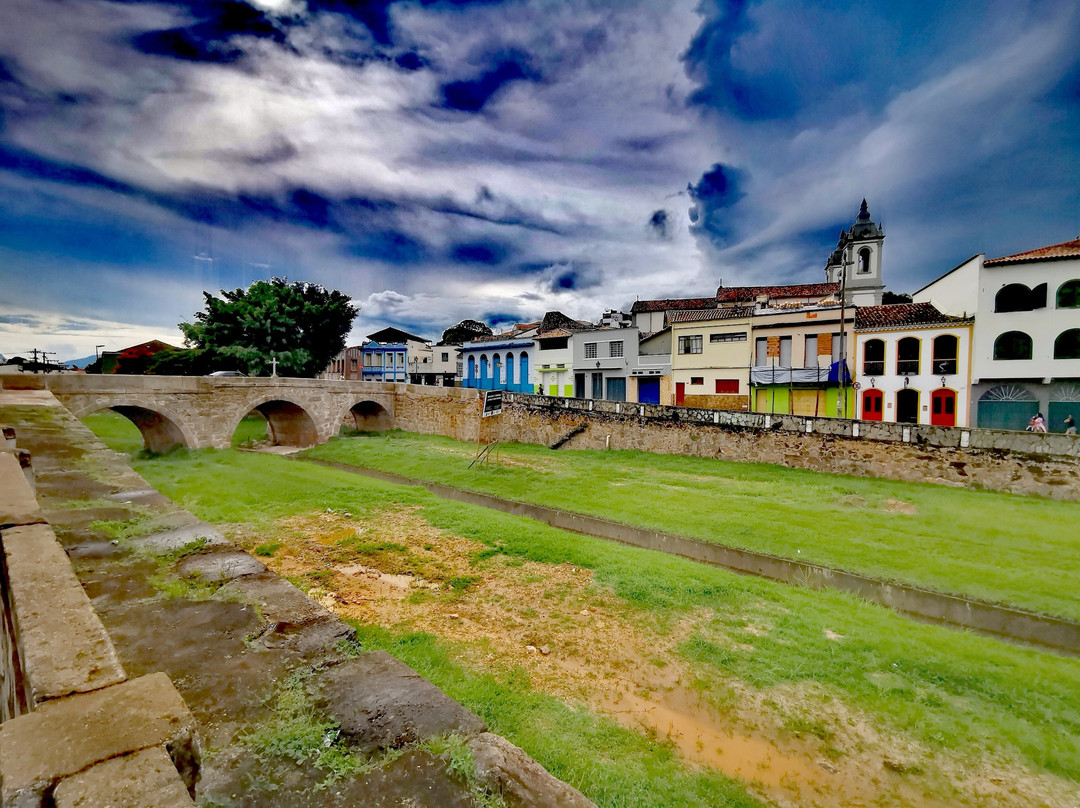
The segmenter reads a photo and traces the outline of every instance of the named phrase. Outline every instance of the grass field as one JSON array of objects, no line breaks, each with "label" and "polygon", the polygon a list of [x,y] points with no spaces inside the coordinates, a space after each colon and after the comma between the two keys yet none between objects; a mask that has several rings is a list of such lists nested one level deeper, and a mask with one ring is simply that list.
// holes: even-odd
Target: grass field
[{"label": "grass field", "polygon": [[1032,497],[812,472],[775,466],[629,451],[552,451],[536,445],[512,444],[500,446],[500,464],[469,467],[476,446],[446,438],[394,432],[378,436],[341,437],[305,452],[310,456],[404,475],[675,533],[1075,619],[1080,619],[1080,506]]},{"label": "grass field", "polygon": [[[205,520],[283,545],[282,553],[300,537],[289,521],[302,514],[347,513],[351,524],[378,535],[380,521],[387,512],[408,511],[446,536],[467,537],[490,549],[473,557],[476,577],[498,574],[498,558],[591,569],[596,587],[618,599],[628,613],[651,615],[660,632],[673,630],[680,621],[696,615],[692,632],[674,646],[672,660],[691,667],[698,687],[720,699],[734,691],[761,693],[765,711],[774,700],[786,726],[806,728],[824,741],[847,730],[838,714],[858,717],[883,737],[901,739],[915,749],[913,771],[951,759],[974,769],[991,759],[998,776],[1016,766],[1062,778],[1062,801],[1080,781],[1080,661],[910,621],[838,593],[806,591],[576,535],[505,515],[435,498],[422,489],[393,485],[276,457],[205,451],[136,460],[136,468],[150,483]],[[492,673],[473,670],[453,643],[391,627],[368,627],[368,641],[389,648],[464,703],[486,716],[491,726],[522,746],[557,774],[594,795],[603,794],[602,805],[716,805],[691,796],[685,768],[641,764],[630,779],[649,777],[647,787],[612,783],[556,740],[567,725],[583,721],[582,710],[555,708],[544,716],[554,740],[546,744],[529,726],[516,700],[529,694],[528,677],[510,673],[477,688],[476,677]],[[974,495],[959,491],[826,477],[818,484],[805,472],[805,491],[794,499],[806,511],[829,490],[835,496],[888,497],[899,488],[920,509],[945,508],[938,496]],[[354,539],[335,550],[341,553],[395,552],[393,544],[357,546]],[[643,752],[619,749],[604,751],[598,758],[635,760]],[[602,750],[613,730],[602,722],[590,725]],[[767,470],[751,467],[743,472],[754,482],[775,482]],[[812,698],[785,702],[783,695],[809,686]],[[685,458],[673,458],[683,474],[702,473]],[[1005,510],[1005,503],[1019,500],[988,495],[989,505]],[[515,473],[506,468],[481,473],[488,480]],[[384,439],[403,454],[411,439]],[[690,793],[678,803],[656,794]],[[458,447],[446,443],[444,456],[454,459]],[[594,463],[610,462],[610,456],[585,458]],[[621,457],[621,470],[637,458]]]}]

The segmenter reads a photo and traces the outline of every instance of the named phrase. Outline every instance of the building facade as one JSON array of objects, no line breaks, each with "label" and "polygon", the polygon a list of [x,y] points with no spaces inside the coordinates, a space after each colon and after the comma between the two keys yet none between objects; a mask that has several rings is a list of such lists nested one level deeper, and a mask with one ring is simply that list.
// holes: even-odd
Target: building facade
[{"label": "building facade", "polygon": [[596,328],[574,332],[570,342],[573,355],[574,397],[585,399],[605,399],[615,401],[628,401],[629,379],[637,366],[639,335],[638,329],[632,326],[623,328]]},{"label": "building facade", "polygon": [[854,374],[859,387],[855,417],[865,420],[944,426],[968,426],[970,403],[970,362],[974,318],[946,316],[929,302],[858,308],[855,321],[856,343]]},{"label": "building facade", "polygon": [[831,304],[786,308],[758,308],[752,317],[753,356],[750,379],[753,388],[751,406],[754,412],[795,414],[803,416],[853,418],[855,413],[855,398],[850,376],[850,358],[854,344],[854,328],[855,308]]},{"label": "building facade", "polygon": [[971,258],[914,294],[915,301],[932,301],[948,313],[969,312],[975,313],[970,394],[975,408],[972,420],[978,427],[1023,430],[1034,413],[1042,413],[1049,431],[1065,431],[1065,417],[1080,418],[1080,238],[992,260],[981,255]]},{"label": "building facade", "polygon": [[531,394],[536,392],[535,363],[536,339],[539,323],[518,324],[510,331],[464,343],[461,349],[464,376],[461,383],[465,387],[488,390],[498,389]]},{"label": "building facade", "polygon": [[731,307],[697,311],[676,311],[671,313],[671,370],[675,405],[714,409],[750,410],[750,372],[752,356],[751,323],[753,307]]}]

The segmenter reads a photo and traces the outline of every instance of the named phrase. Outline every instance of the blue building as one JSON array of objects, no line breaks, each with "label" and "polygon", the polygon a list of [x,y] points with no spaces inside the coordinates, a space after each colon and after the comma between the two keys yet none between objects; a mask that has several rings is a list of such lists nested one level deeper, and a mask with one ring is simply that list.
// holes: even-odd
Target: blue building
[{"label": "blue building", "polygon": [[362,345],[362,380],[380,382],[405,382],[424,383],[431,370],[431,347],[429,342],[423,338],[389,326],[368,336],[368,341]]},{"label": "blue building", "polygon": [[461,349],[463,368],[462,387],[490,390],[497,389],[531,394],[535,391],[534,366],[535,339],[540,323],[517,324],[511,331],[465,343]]}]

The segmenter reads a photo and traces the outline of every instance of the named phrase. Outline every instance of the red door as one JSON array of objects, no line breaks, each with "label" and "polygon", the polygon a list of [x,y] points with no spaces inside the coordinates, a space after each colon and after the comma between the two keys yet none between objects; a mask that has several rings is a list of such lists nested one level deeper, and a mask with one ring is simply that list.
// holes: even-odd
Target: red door
[{"label": "red door", "polygon": [[676,393],[675,406],[683,406],[685,397],[685,383],[676,383]]},{"label": "red door", "polygon": [[862,419],[869,421],[882,421],[882,407],[883,395],[881,390],[874,389],[864,391],[862,398]]},{"label": "red door", "polygon": [[931,425],[950,427],[955,426],[956,422],[956,392],[945,388],[940,388],[933,391],[931,395]]}]

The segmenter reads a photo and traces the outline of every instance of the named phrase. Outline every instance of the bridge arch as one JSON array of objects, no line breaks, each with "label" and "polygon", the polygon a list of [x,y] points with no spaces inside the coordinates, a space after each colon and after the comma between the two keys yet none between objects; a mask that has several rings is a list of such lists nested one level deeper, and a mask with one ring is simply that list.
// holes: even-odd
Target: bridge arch
[{"label": "bridge arch", "polygon": [[364,399],[353,405],[343,413],[342,418],[337,422],[342,423],[351,417],[354,428],[359,431],[380,432],[389,430],[393,428],[393,414],[381,403],[371,399]]},{"label": "bridge arch", "polygon": [[283,398],[266,398],[245,407],[230,419],[230,426],[227,432],[226,445],[242,419],[252,410],[256,410],[266,419],[268,427],[268,436],[272,444],[277,445],[305,447],[313,446],[321,441],[315,417],[303,406]]},{"label": "bridge arch", "polygon": [[182,446],[192,448],[197,446],[194,437],[180,418],[166,408],[156,405],[149,407],[132,402],[128,403],[90,404],[73,413],[78,418],[106,409],[114,411],[131,421],[139,430],[142,435],[145,451],[160,454]]}]

